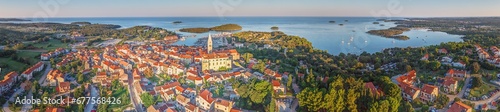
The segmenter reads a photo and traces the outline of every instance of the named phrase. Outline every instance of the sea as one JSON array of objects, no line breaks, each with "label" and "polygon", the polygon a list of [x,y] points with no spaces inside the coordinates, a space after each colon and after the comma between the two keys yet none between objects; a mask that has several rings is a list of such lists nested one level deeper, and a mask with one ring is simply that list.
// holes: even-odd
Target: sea
[{"label": "sea", "polygon": [[[198,34],[181,32],[177,31],[182,28],[201,27],[211,27],[229,23],[238,24],[244,28],[240,31],[257,31],[272,32],[271,27],[275,26],[279,27],[279,30],[289,35],[294,35],[303,37],[310,41],[315,48],[324,50],[331,54],[336,55],[340,53],[344,53],[359,54],[363,52],[373,53],[382,51],[384,49],[398,47],[418,47],[432,45],[436,45],[445,42],[458,42],[463,41],[462,35],[453,35],[442,32],[429,31],[428,29],[413,29],[402,34],[411,38],[408,40],[399,40],[367,34],[366,32],[370,30],[385,29],[396,26],[394,22],[377,21],[378,18],[370,17],[101,17],[97,18],[58,18],[32,19],[28,22],[47,22],[66,23],[86,21],[95,24],[114,24],[122,26],[122,28],[127,28],[140,25],[144,25],[163,28],[187,36],[196,35],[196,37],[191,37],[173,44],[180,45],[193,45],[200,37],[206,37],[210,34],[217,34],[218,32],[202,33]],[[173,24],[174,21],[183,21],[179,24]],[[403,18],[390,18],[393,19],[405,19]],[[328,21],[335,21],[335,23],[331,23]],[[379,22],[379,24],[374,24],[374,22]]]}]

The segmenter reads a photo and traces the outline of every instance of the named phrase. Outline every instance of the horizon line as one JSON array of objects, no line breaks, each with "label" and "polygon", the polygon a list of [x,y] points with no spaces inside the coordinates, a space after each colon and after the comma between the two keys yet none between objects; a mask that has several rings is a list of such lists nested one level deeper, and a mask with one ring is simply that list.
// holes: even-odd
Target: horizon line
[{"label": "horizon line", "polygon": [[[484,17],[500,17],[500,16],[404,16],[384,17],[364,16],[313,16],[300,15],[296,16],[70,16],[50,17],[46,17],[49,18],[147,18],[159,18],[178,17],[217,17],[221,18],[230,17],[349,17],[372,18],[417,18],[465,18]],[[7,18],[26,19],[38,19],[40,18],[26,17],[0,17],[5,19]]]}]

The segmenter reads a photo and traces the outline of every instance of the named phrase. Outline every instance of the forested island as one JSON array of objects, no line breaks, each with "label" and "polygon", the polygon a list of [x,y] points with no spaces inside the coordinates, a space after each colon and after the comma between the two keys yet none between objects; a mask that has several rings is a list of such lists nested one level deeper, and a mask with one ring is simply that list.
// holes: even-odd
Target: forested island
[{"label": "forested island", "polygon": [[376,35],[388,38],[392,38],[400,40],[407,40],[410,38],[408,37],[403,35],[399,35],[406,31],[409,31],[410,29],[405,27],[399,26],[396,27],[394,27],[387,29],[375,30],[371,30],[366,33],[368,33],[374,35]]},{"label": "forested island", "polygon": [[236,24],[225,24],[223,25],[217,26],[209,28],[200,27],[194,28],[185,28],[178,30],[182,32],[197,33],[203,33],[211,31],[237,31],[242,29],[242,27],[240,25]]},{"label": "forested island", "polygon": [[0,18],[0,21],[32,21],[30,20],[23,19],[15,18]]},{"label": "forested island", "polygon": [[275,26],[271,27],[271,30],[279,30],[279,27]]}]

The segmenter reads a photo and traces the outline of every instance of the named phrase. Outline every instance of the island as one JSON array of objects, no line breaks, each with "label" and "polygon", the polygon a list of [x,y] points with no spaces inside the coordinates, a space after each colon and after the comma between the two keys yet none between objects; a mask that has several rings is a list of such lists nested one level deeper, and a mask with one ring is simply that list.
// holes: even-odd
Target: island
[{"label": "island", "polygon": [[345,24],[340,24],[338,25],[343,26]]},{"label": "island", "polygon": [[329,21],[329,23],[335,23],[337,21]]},{"label": "island", "polygon": [[0,21],[32,21],[30,20],[23,19],[15,18],[0,18]]},{"label": "island", "polygon": [[373,24],[379,24],[379,22],[373,22]]},{"label": "island", "polygon": [[181,21],[175,21],[171,23],[178,24],[182,23],[182,21]]},{"label": "island", "polygon": [[388,38],[392,38],[400,40],[408,40],[409,38],[409,37],[401,35],[399,35],[406,31],[409,31],[410,29],[405,27],[399,26],[395,26],[397,27],[388,28],[390,29],[373,30],[368,31],[367,33],[374,35],[376,35]]},{"label": "island", "polygon": [[92,23],[88,22],[72,22],[71,24],[84,26],[85,25],[90,25]]},{"label": "island", "polygon": [[271,30],[279,30],[279,27],[275,26],[271,27]]},{"label": "island", "polygon": [[242,29],[242,27],[240,25],[236,24],[225,24],[223,25],[217,26],[209,28],[200,27],[194,28],[185,28],[178,30],[182,32],[197,33],[203,33],[211,31],[237,31]]}]

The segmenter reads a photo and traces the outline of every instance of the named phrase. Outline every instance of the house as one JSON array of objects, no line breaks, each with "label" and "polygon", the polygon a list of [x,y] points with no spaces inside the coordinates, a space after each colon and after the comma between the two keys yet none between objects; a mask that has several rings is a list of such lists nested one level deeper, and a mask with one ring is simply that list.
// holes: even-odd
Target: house
[{"label": "house", "polygon": [[401,76],[396,78],[396,80],[399,84],[401,88],[401,84],[403,84],[403,83],[411,86],[411,84],[412,86],[414,82],[416,77],[416,71],[414,70],[411,71],[406,73]]},{"label": "house", "polygon": [[55,86],[59,83],[57,82],[64,82],[64,75],[61,71],[56,69],[52,69],[51,72],[50,70],[46,77],[46,81],[48,81],[50,86]]},{"label": "house", "polygon": [[444,77],[446,78],[442,79],[442,82],[438,84],[443,88],[444,92],[448,93],[452,93],[456,92],[456,90],[458,85],[458,81],[451,77]]},{"label": "house", "polygon": [[381,94],[377,89],[372,82],[369,82],[365,83],[365,88],[369,89],[371,93],[375,96],[377,96],[377,97],[381,95]]},{"label": "house", "polygon": [[454,103],[453,103],[449,109],[448,108],[447,112],[472,112],[472,107],[468,106],[469,105],[464,104],[461,102],[456,102]]},{"label": "house", "polygon": [[186,112],[198,112],[199,111],[199,107],[198,107],[191,103],[188,103],[187,106],[184,107],[185,111]]},{"label": "house", "polygon": [[447,73],[445,75],[447,76],[459,78],[463,78],[467,75],[466,71],[460,70],[449,69]]},{"label": "house", "polygon": [[49,107],[47,107],[45,111],[46,112],[65,112],[65,109],[63,108]]},{"label": "house", "polygon": [[13,71],[11,72],[10,72],[6,75],[4,76],[3,80],[0,81],[0,94],[2,94],[6,92],[11,89],[11,88],[16,81],[18,80],[18,73]]},{"label": "house", "polygon": [[167,91],[163,92],[163,91],[159,93],[161,95],[161,99],[162,97],[165,101],[169,101],[173,99],[174,99],[174,95],[175,95],[173,90],[171,90]]},{"label": "house", "polygon": [[211,92],[207,90],[203,90],[196,98],[196,103],[198,106],[199,107],[204,110],[209,110],[211,106],[214,101],[213,97],[212,99],[212,94]]},{"label": "house", "polygon": [[187,97],[183,95],[180,94],[176,96],[176,100],[177,104],[176,104],[178,108],[180,108],[186,106],[187,106],[190,101],[191,100]]},{"label": "house", "polygon": [[70,85],[70,83],[68,82],[59,82],[59,83],[56,89],[59,93],[65,93],[70,91],[71,90]]},{"label": "house", "polygon": [[218,99],[215,100],[214,105],[214,110],[217,112],[230,112],[230,111],[232,108],[234,104],[234,102],[227,100],[218,98]]},{"label": "house", "polygon": [[273,89],[275,92],[276,93],[282,93],[286,92],[285,89],[284,85],[281,84],[279,80],[272,80]]},{"label": "house", "polygon": [[425,54],[420,60],[428,60],[429,56],[429,54]]},{"label": "house", "polygon": [[189,76],[186,78],[186,82],[190,83],[194,83],[196,85],[202,85],[203,83],[203,78],[202,78],[198,76]]},{"label": "house", "polygon": [[27,69],[20,75],[24,77],[28,80],[30,80],[32,77],[33,72],[37,72],[42,70],[43,69],[43,65],[45,65],[41,62],[38,62],[38,63]]},{"label": "house", "polygon": [[447,56],[443,57],[442,56],[441,62],[448,62],[449,63],[453,61],[452,58],[451,58]]},{"label": "house", "polygon": [[[411,102],[417,98],[420,93],[420,89],[416,88],[412,86],[406,85],[408,86],[405,86],[401,88],[402,90],[402,96],[404,100]],[[404,83],[403,85],[405,85]]]},{"label": "house", "polygon": [[448,54],[447,53],[449,52],[444,48],[440,49],[439,48],[438,53]]},{"label": "house", "polygon": [[421,101],[432,102],[433,102],[437,99],[438,93],[438,87],[432,85],[424,84],[424,86],[422,88],[420,94],[421,92],[420,97]]},{"label": "house", "polygon": [[454,67],[461,68],[465,68],[466,66],[466,64],[464,62],[460,61],[458,62],[453,62],[452,65]]}]

